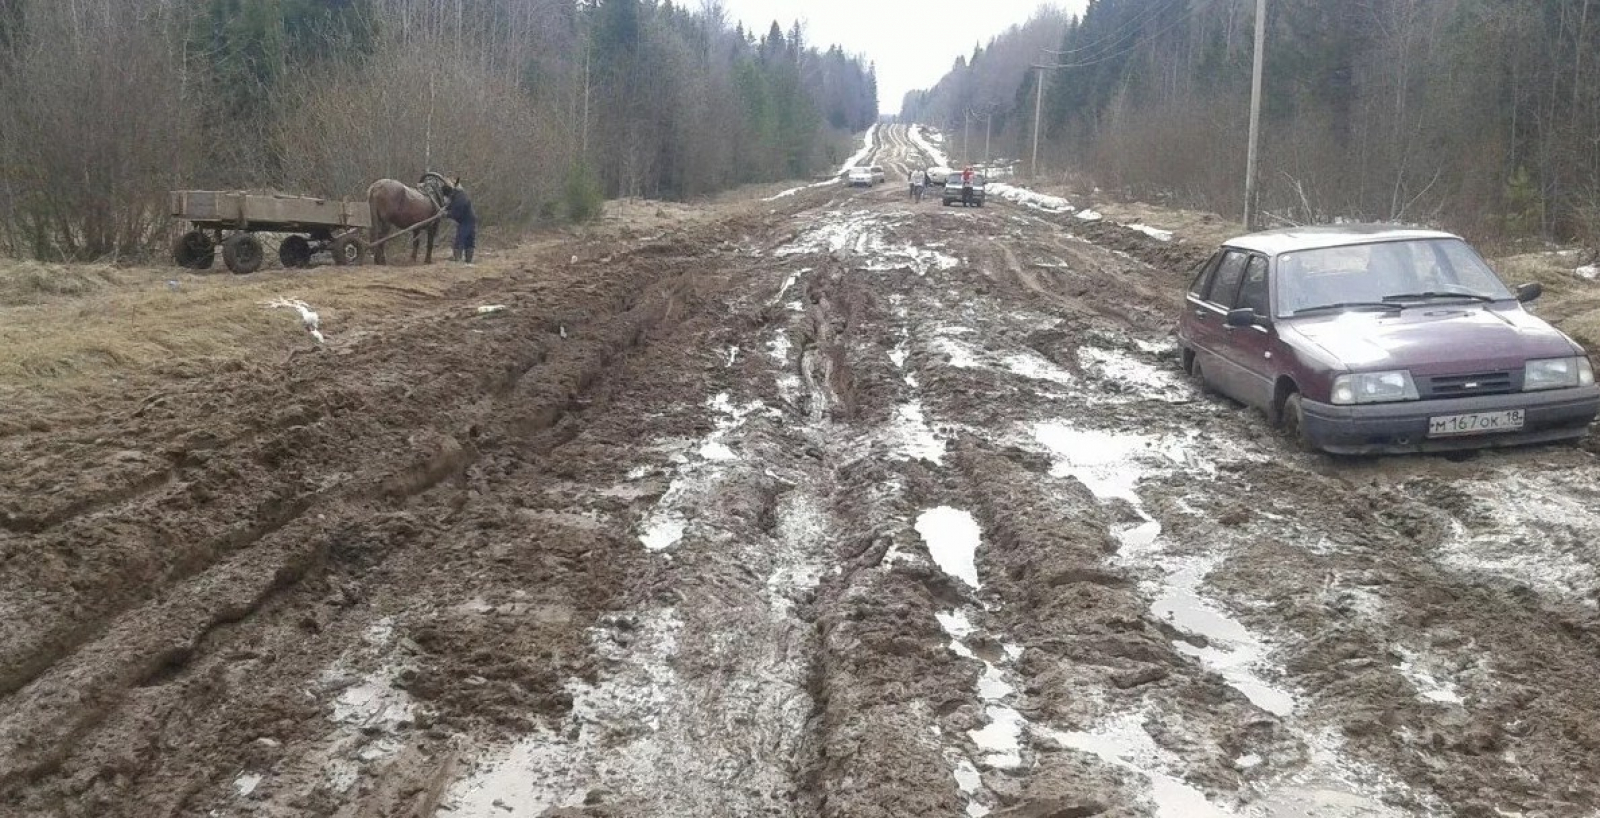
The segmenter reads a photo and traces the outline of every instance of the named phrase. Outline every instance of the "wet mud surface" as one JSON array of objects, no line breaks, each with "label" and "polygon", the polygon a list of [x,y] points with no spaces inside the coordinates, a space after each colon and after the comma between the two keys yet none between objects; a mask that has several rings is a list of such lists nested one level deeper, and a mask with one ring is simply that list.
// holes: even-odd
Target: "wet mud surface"
[{"label": "wet mud surface", "polygon": [[[998,200],[981,210],[910,204],[894,179],[882,188],[807,187],[748,212],[602,248],[557,246],[498,279],[461,284],[433,313],[286,359],[180,379],[156,373],[125,396],[8,426],[0,452],[0,630],[0,814],[24,816],[1245,816],[1589,816],[1600,802],[1600,613],[1597,609],[1597,464],[1584,448],[1534,448],[1461,459],[1338,460],[1295,453],[1254,414],[1195,392],[1179,370],[1170,330],[1197,246]],[[904,130],[879,133],[879,160],[895,174],[924,161]]]}]

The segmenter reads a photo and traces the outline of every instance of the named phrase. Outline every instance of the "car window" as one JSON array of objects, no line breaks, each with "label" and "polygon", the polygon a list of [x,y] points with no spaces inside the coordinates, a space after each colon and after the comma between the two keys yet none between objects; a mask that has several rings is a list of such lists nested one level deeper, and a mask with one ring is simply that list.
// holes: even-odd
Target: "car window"
[{"label": "car window", "polygon": [[1269,315],[1267,278],[1268,264],[1266,258],[1259,256],[1252,256],[1249,260],[1237,301],[1233,308],[1248,308],[1260,315]]},{"label": "car window", "polygon": [[1503,283],[1469,246],[1457,239],[1417,239],[1313,249],[1278,256],[1278,307],[1280,316],[1292,315],[1297,311],[1340,303],[1377,302],[1394,296],[1459,292],[1477,294],[1499,299],[1512,297]]},{"label": "car window", "polygon": [[1228,250],[1219,266],[1207,295],[1207,300],[1227,308],[1231,308],[1238,291],[1249,257],[1247,253],[1237,250]]},{"label": "car window", "polygon": [[1498,298],[1508,298],[1513,297],[1505,284],[1470,246],[1460,240],[1436,240],[1428,243],[1435,261],[1439,283],[1446,285],[1442,289],[1462,289]]},{"label": "car window", "polygon": [[1208,259],[1198,268],[1188,293],[1198,298],[1203,298],[1209,287],[1216,269],[1224,253],[1219,251]]}]

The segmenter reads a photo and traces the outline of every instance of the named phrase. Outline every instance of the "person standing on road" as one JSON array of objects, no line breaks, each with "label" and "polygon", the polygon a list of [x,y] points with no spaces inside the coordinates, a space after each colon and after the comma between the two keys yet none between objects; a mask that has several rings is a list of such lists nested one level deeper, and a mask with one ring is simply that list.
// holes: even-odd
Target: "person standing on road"
[{"label": "person standing on road", "polygon": [[457,223],[452,254],[452,261],[462,261],[472,266],[475,248],[476,219],[470,197],[458,183],[445,191],[448,198],[446,209],[446,215]]},{"label": "person standing on road", "polygon": [[924,190],[927,183],[927,175],[925,170],[920,169],[912,171],[910,175],[911,197],[914,202],[921,202]]},{"label": "person standing on road", "polygon": [[964,206],[972,204],[973,184],[973,176],[974,174],[972,166],[965,166],[962,172],[962,202]]}]

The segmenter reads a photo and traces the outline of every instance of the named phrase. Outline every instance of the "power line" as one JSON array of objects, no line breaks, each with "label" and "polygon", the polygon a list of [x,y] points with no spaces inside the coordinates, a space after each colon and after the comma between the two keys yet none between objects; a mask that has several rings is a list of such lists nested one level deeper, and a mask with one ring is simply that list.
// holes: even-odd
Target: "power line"
[{"label": "power line", "polygon": [[[1153,3],[1143,12],[1136,13],[1132,19],[1124,21],[1115,31],[1091,43],[1072,49],[1061,50],[1043,49],[1045,53],[1060,56],[1068,56],[1105,47],[1114,47],[1133,35],[1145,24],[1164,14],[1165,8],[1158,3]],[[1173,6],[1186,0],[1175,0]],[[1144,15],[1141,20],[1140,14]]]},{"label": "power line", "polygon": [[1048,65],[1036,65],[1035,68],[1047,68],[1051,69],[1088,67],[1106,62],[1132,53],[1144,45],[1158,38],[1192,19],[1200,11],[1200,6],[1192,6],[1187,12],[1162,28],[1144,37],[1118,52],[1105,54],[1096,58],[1077,62]]}]

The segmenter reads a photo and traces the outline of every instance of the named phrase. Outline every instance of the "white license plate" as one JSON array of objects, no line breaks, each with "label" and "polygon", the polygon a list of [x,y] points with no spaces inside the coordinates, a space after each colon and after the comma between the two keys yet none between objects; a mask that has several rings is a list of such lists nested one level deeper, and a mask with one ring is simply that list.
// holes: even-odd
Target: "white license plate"
[{"label": "white license plate", "polygon": [[1514,409],[1498,412],[1462,414],[1458,415],[1431,417],[1429,421],[1429,437],[1441,437],[1513,431],[1522,429],[1524,425],[1524,409]]}]

